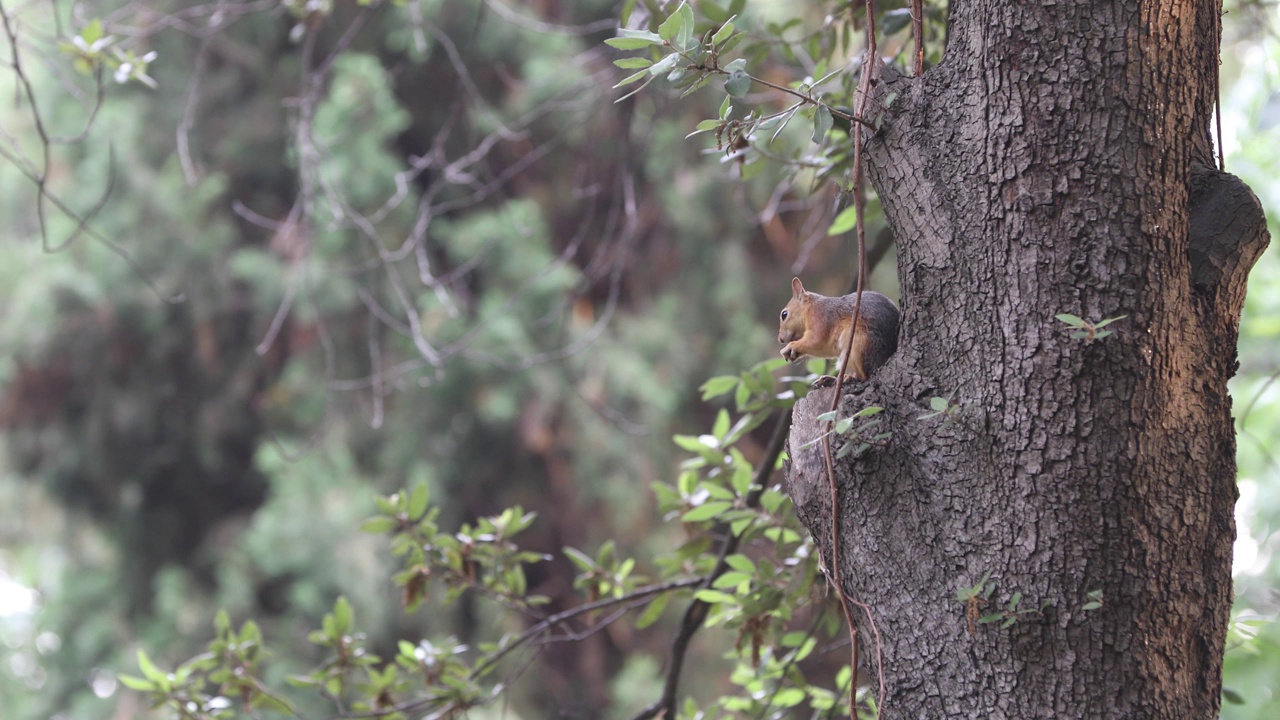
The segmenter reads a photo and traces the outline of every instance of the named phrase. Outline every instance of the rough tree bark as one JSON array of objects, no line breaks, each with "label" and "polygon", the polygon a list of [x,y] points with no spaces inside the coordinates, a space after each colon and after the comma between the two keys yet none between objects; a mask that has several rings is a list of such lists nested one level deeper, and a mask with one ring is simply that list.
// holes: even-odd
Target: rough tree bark
[{"label": "rough tree bark", "polygon": [[[883,405],[888,444],[838,461],[841,570],[849,596],[869,605],[883,644],[877,651],[867,617],[857,610],[864,671],[875,677],[877,654],[884,658],[884,718],[1212,718],[1219,710],[1222,656],[1231,597],[1235,448],[1227,381],[1236,368],[1237,327],[1248,271],[1269,240],[1259,202],[1241,181],[1214,168],[1211,134],[1217,83],[1219,0],[1112,2],[969,0],[951,2],[947,57],[919,79],[887,73],[875,89],[884,125],[868,142],[869,172],[898,239],[904,320],[897,355],[865,385],[848,384],[842,417],[868,405]],[[789,480],[797,511],[829,558],[830,502],[820,447],[800,448],[825,428],[814,419],[831,404],[830,390],[816,390],[796,406]],[[996,612],[1020,591],[1024,608],[1047,607],[1007,628],[979,624],[972,636],[956,590],[976,585],[988,570],[996,590],[981,612]],[[1072,338],[1056,313],[1071,313],[1092,321],[1123,315],[1114,335],[1092,342]],[[931,398],[954,392],[959,418],[921,420]],[[1101,610],[1082,610],[1092,589],[1105,594]]]}]

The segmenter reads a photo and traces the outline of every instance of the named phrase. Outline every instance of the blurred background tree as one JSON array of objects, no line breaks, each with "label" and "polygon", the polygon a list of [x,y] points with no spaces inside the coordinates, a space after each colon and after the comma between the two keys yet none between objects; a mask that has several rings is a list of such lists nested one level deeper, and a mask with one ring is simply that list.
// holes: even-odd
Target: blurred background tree
[{"label": "blurred background tree", "polygon": [[[559,550],[611,542],[655,575],[654,558],[686,542],[685,528],[663,516],[651,484],[672,481],[684,456],[670,436],[705,434],[717,413],[696,391],[708,377],[738,372],[776,354],[773,322],[794,273],[825,293],[843,292],[853,263],[848,242],[826,236],[837,197],[822,176],[840,145],[813,146],[804,127],[786,128],[777,164],[725,154],[714,137],[684,138],[702,119],[715,116],[718,97],[649,91],[617,104],[618,54],[602,44],[617,28],[620,4],[601,0],[342,2],[179,2],[3,3],[7,87],[0,206],[8,228],[0,277],[0,703],[9,718],[109,718],[141,715],[141,696],[118,685],[118,672],[135,673],[138,646],[169,667],[205,646],[216,609],[259,622],[275,653],[274,682],[324,656],[306,637],[341,594],[349,598],[372,649],[393,657],[400,638],[451,635],[468,644],[522,624],[469,597],[406,616],[384,540],[358,531],[380,494],[424,484],[449,528],[516,504],[539,515],[521,545],[556,559],[529,566],[529,592],[548,597],[550,612],[576,606],[575,567]],[[1228,653],[1224,718],[1272,717],[1280,663],[1276,618],[1280,508],[1277,250],[1269,250],[1254,273],[1242,328],[1238,400],[1242,494],[1234,645]],[[616,624],[577,643],[548,646],[508,701],[513,716],[626,717],[658,696],[674,612],[645,633]],[[1280,209],[1280,168],[1270,150],[1280,110],[1280,46],[1275,8],[1230,2],[1223,48],[1227,165]],[[765,37],[752,62],[782,85],[848,48],[847,19],[832,21],[833,6],[699,1],[699,13],[740,14]],[[727,690],[730,631],[693,646],[686,687],[703,699]],[[770,428],[758,428],[739,445],[753,462],[764,455]],[[890,261],[879,263],[870,285],[893,296],[896,276]],[[945,8],[930,2],[931,32],[940,37]],[[871,238],[885,227],[873,202],[867,219]],[[899,23],[889,53],[909,44]]]}]

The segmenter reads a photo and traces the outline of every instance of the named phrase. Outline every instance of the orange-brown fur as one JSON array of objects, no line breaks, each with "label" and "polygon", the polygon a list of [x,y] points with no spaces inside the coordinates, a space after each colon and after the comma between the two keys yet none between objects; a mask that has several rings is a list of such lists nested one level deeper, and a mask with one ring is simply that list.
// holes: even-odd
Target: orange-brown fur
[{"label": "orange-brown fur", "polygon": [[[806,291],[798,278],[793,278],[791,298],[780,315],[778,341],[783,344],[782,355],[790,362],[808,356],[822,358],[838,358],[837,373],[846,360],[842,356],[848,344],[848,332],[852,325],[855,294],[832,297]],[[879,292],[864,291],[857,326],[853,340],[852,359],[845,373],[864,382],[874,370],[881,366],[896,349],[899,312],[893,302]]]}]

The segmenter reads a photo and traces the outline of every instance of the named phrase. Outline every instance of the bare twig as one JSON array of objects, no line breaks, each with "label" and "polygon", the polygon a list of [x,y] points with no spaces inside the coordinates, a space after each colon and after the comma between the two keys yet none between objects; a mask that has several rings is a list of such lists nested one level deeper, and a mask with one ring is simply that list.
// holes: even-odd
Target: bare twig
[{"label": "bare twig", "polygon": [[[836,591],[849,630],[851,645],[851,673],[855,678],[858,671],[858,654],[857,631],[848,605],[854,604],[864,609],[876,640],[878,673],[880,679],[877,709],[877,717],[884,698],[883,664],[881,659],[879,633],[868,605],[851,599],[844,588],[840,560],[840,520],[839,495],[828,431],[822,437],[824,461],[828,477],[831,508],[831,519],[829,579]],[[863,171],[863,126],[859,124],[853,126],[852,141],[854,145],[853,182],[859,262],[853,314],[843,362],[838,369],[831,409],[837,411],[842,393],[843,378],[852,359],[853,342],[858,326],[862,296],[866,282],[866,253],[864,217],[865,203]],[[858,86],[857,115],[864,115],[880,65],[877,53],[874,14],[874,0],[865,0],[867,45],[866,56]],[[856,682],[851,684],[849,703],[850,717],[856,717]]]},{"label": "bare twig", "polygon": [[914,47],[914,75],[918,77],[923,74],[923,70],[925,50],[923,32],[923,0],[911,0],[910,15],[912,19]]}]

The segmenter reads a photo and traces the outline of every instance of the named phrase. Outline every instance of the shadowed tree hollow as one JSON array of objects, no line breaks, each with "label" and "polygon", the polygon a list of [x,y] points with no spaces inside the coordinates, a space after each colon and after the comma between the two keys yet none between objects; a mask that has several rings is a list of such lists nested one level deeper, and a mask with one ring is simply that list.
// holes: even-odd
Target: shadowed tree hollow
[{"label": "shadowed tree hollow", "polygon": [[[1074,3],[978,1],[952,2],[945,60],[917,79],[884,70],[871,98],[884,123],[866,142],[868,171],[898,240],[903,319],[897,354],[864,386],[850,387],[839,416],[882,405],[889,442],[836,460],[841,574],[848,595],[871,610],[854,609],[865,672],[874,677],[882,657],[884,718],[1001,717],[1216,718],[1220,702],[1222,657],[1231,601],[1235,444],[1227,382],[1236,369],[1237,328],[1248,271],[1268,242],[1263,213],[1249,188],[1217,168],[1213,151],[1221,3],[1215,0]],[[803,446],[827,427],[815,418],[830,406],[832,389],[816,390],[796,407],[789,480],[798,513],[830,558],[831,510],[821,445]],[[1105,338],[1081,338],[1054,316],[1067,313],[1092,323],[1122,315]],[[1015,594],[1022,599],[1014,623],[971,624],[968,614],[1006,611]],[[979,585],[989,572],[990,597],[970,608],[956,592]],[[952,395],[949,412],[926,420],[931,398]],[[1101,608],[1084,607],[1100,590]]]}]

